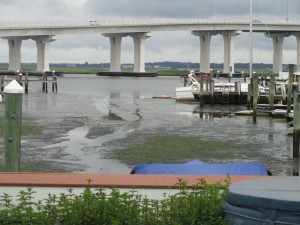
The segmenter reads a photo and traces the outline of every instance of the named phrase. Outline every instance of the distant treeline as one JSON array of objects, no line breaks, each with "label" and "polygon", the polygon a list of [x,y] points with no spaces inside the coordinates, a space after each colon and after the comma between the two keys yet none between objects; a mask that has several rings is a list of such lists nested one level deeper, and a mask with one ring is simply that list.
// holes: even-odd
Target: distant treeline
[{"label": "distant treeline", "polygon": [[[160,70],[187,69],[185,70],[192,69],[197,70],[201,67],[199,63],[185,62],[179,62],[165,61],[163,62],[147,62],[145,66],[147,70]],[[50,63],[50,68],[94,68],[105,69],[110,67],[110,63],[90,63],[86,62],[81,64],[79,63]],[[252,66],[253,70],[272,70],[272,64],[254,63]],[[249,63],[235,63],[235,71],[249,70]],[[211,68],[214,70],[218,70],[223,71],[223,63],[211,63]],[[35,68],[37,63],[22,63],[21,66],[23,68],[29,67],[30,68]],[[128,69],[133,68],[133,64],[129,63],[125,63],[120,66]],[[8,68],[8,63],[0,63],[0,68]],[[283,64],[283,71],[288,71],[288,64]]]}]

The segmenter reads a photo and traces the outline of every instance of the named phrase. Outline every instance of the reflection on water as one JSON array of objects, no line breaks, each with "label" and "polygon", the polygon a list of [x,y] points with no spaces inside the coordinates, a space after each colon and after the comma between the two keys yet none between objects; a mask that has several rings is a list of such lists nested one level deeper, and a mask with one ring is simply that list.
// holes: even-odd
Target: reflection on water
[{"label": "reflection on water", "polygon": [[[116,131],[111,134],[104,135],[93,139],[88,139],[86,136],[89,131],[89,128],[84,126],[85,127],[79,127],[68,132],[67,137],[66,135],[67,140],[57,144],[48,145],[43,147],[43,149],[46,149],[58,147],[62,147],[63,145],[65,151],[76,158],[77,163],[86,166],[85,172],[93,173],[98,172],[105,173],[109,172],[116,173],[129,173],[129,168],[125,165],[123,165],[118,162],[101,158],[101,148],[104,143],[112,140],[117,139],[125,138],[132,130],[123,131],[121,130]],[[55,160],[56,162],[67,163],[70,161],[60,160]]]}]

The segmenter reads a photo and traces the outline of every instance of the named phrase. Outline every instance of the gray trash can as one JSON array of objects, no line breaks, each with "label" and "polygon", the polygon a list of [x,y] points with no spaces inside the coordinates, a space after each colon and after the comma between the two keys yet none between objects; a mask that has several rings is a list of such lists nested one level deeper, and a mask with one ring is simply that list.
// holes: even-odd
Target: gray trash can
[{"label": "gray trash can", "polygon": [[227,201],[223,205],[223,209],[226,215],[226,217],[230,225],[300,225],[300,177],[281,177],[279,178],[267,178],[245,181],[233,184],[229,188]]}]

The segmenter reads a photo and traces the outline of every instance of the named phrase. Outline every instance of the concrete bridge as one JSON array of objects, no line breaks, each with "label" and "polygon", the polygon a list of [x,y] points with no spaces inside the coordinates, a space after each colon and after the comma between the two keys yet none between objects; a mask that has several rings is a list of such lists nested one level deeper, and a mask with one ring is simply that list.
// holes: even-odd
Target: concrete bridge
[{"label": "concrete bridge", "polygon": [[[121,46],[122,38],[128,36],[133,37],[134,47],[134,72],[145,72],[145,63],[144,59],[145,53],[145,43],[146,39],[151,37],[153,32],[160,31],[186,31],[198,37],[200,41],[200,72],[210,73],[210,43],[213,36],[218,34],[223,36],[224,44],[224,66],[223,73],[229,73],[234,72],[234,41],[237,36],[244,32],[249,32],[250,28],[249,20],[244,22],[236,21],[186,20],[159,20],[137,21],[118,21],[114,22],[100,21],[86,21],[82,22],[54,21],[24,22],[0,22],[0,37],[8,40],[9,52],[9,66],[8,70],[19,70],[21,65],[21,45],[24,40],[31,39],[36,42],[37,50],[37,71],[45,71],[49,70],[49,55],[50,43],[56,40],[58,35],[91,34],[99,34],[109,38],[110,42],[110,72],[119,72],[121,69]],[[297,67],[300,71],[300,23],[280,22],[265,23],[254,19],[252,28],[254,32],[258,32],[262,33],[273,41],[273,73],[277,74],[282,71],[282,62],[283,44],[284,38],[292,35],[296,37],[297,45]]]}]

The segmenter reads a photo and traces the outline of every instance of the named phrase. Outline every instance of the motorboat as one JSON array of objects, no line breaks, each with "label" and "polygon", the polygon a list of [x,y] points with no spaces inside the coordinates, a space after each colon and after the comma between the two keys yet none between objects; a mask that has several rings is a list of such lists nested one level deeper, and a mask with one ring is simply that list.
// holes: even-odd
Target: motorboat
[{"label": "motorboat", "polygon": [[200,92],[200,84],[194,76],[196,76],[195,75],[194,71],[192,71],[188,74],[189,84],[191,85],[183,87],[178,87],[175,89],[176,93],[176,99],[179,100],[193,100],[198,98],[198,99],[200,98],[194,95],[197,94]]},{"label": "motorboat", "polygon": [[[175,89],[176,93],[176,99],[179,100],[199,100],[200,98],[199,93],[200,95],[200,84],[196,78],[195,75],[194,71],[191,71],[188,75],[188,80],[189,86],[182,87],[178,87]],[[214,87],[213,85],[214,92],[220,92],[225,93],[234,92],[247,93],[248,91],[249,80],[245,82],[244,81],[230,82],[224,82],[218,79],[214,79]],[[258,86],[258,90],[259,94],[266,94],[267,92],[267,87],[260,84]],[[203,85],[203,91],[206,92],[211,90],[207,90],[207,85]],[[212,78],[211,77],[206,75],[203,79],[207,79],[211,80]]]}]

